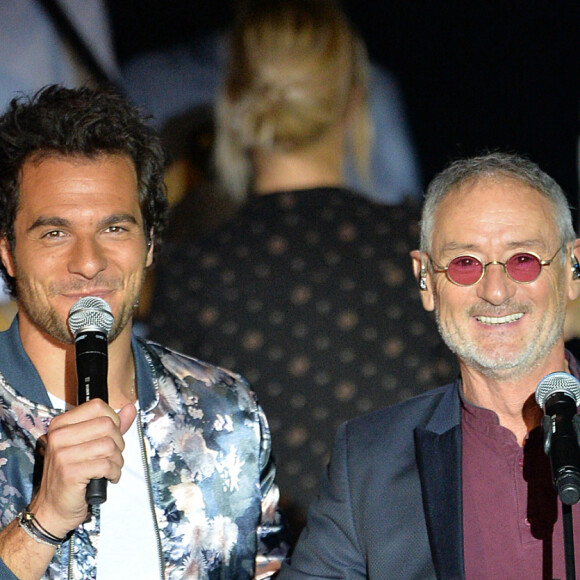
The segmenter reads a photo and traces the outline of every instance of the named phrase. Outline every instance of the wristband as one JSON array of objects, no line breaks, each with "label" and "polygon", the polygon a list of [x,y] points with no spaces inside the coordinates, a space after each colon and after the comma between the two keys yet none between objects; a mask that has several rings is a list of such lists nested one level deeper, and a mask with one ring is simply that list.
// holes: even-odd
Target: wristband
[{"label": "wristband", "polygon": [[58,547],[67,540],[67,536],[60,538],[54,535],[44,528],[37,519],[35,515],[26,508],[19,514],[18,524],[31,538],[40,543],[54,547]]}]

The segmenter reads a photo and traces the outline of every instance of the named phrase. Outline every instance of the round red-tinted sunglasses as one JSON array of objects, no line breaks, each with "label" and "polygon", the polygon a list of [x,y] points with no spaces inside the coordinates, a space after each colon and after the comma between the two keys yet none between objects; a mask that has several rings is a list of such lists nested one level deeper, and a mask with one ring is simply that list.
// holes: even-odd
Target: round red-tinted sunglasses
[{"label": "round red-tinted sunglasses", "polygon": [[449,281],[459,286],[470,286],[478,283],[484,276],[488,265],[500,265],[511,280],[518,283],[531,283],[538,278],[544,266],[549,266],[558,254],[565,247],[565,243],[556,252],[550,260],[543,260],[533,252],[520,252],[513,255],[505,263],[495,260],[484,264],[481,260],[472,255],[461,255],[452,259],[446,267],[440,267],[430,258],[434,273],[445,273]]}]

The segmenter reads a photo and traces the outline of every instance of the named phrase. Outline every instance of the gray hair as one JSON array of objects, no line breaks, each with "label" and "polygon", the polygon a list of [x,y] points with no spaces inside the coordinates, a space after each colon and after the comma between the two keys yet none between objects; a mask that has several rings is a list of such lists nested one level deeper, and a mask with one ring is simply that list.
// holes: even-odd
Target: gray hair
[{"label": "gray hair", "polygon": [[562,189],[553,178],[540,169],[538,165],[519,155],[500,152],[494,152],[483,155],[455,161],[435,177],[428,186],[422,212],[420,245],[421,251],[431,254],[435,216],[438,207],[447,194],[468,182],[476,182],[481,178],[497,176],[510,178],[518,181],[530,187],[546,197],[553,205],[562,244],[574,241],[576,237],[570,208],[567,198]]}]

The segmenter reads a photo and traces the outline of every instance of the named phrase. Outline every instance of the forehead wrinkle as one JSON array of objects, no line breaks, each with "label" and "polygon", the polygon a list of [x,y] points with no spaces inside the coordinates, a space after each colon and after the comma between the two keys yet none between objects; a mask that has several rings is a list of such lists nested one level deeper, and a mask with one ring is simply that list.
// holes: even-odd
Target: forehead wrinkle
[{"label": "forehead wrinkle", "polygon": [[[528,239],[518,239],[505,242],[503,244],[501,253],[509,251],[515,252],[519,250],[533,251],[539,253],[546,251],[553,251],[545,239],[539,237]],[[453,254],[453,257],[459,256],[461,253],[480,254],[486,255],[491,251],[487,242],[483,248],[481,244],[473,243],[463,243],[451,241],[444,244],[440,250],[440,255],[446,255]]]},{"label": "forehead wrinkle", "polygon": [[[502,247],[516,247],[521,243],[521,247],[532,247],[535,239],[539,240],[536,248],[552,248],[547,242],[552,239],[551,232],[553,228],[559,232],[556,210],[552,202],[540,192],[524,183],[505,177],[495,178],[484,176],[480,179],[462,184],[460,188],[450,190],[447,196],[442,199],[435,213],[433,232],[433,241],[437,236],[437,230],[442,227],[448,234],[439,240],[453,242],[455,229],[466,234],[463,240],[468,240],[469,244],[474,240],[476,245],[480,233],[487,233],[494,242],[509,240],[509,246],[507,241]],[[529,219],[517,208],[530,206]],[[470,217],[464,222],[461,213]],[[523,227],[523,235],[517,233]]]}]

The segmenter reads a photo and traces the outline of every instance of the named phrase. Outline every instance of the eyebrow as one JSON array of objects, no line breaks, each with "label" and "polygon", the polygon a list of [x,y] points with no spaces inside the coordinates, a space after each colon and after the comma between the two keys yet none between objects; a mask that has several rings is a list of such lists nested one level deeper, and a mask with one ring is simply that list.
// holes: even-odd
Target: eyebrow
[{"label": "eyebrow", "polygon": [[[70,220],[55,216],[39,216],[27,230],[28,233],[38,228],[47,226],[62,227],[71,227],[72,223]],[[126,222],[132,223],[138,225],[137,219],[134,215],[127,213],[109,215],[96,224],[98,228],[109,227],[116,224]]]}]

